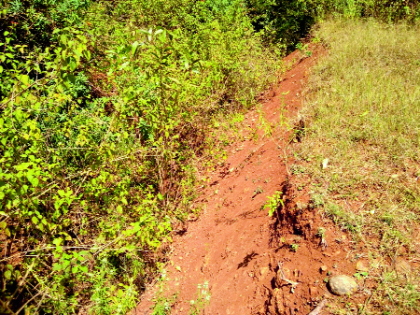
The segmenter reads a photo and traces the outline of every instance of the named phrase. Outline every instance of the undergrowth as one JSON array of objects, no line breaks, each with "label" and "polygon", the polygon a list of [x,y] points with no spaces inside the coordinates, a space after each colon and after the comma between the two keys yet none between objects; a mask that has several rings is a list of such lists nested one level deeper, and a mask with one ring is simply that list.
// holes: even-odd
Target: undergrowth
[{"label": "undergrowth", "polygon": [[[256,97],[275,77],[279,64],[275,50],[263,46],[259,35],[255,33],[240,1],[197,2],[174,0],[170,1],[137,1],[92,3],[79,13],[77,21],[61,15],[64,3],[43,6],[29,3],[8,2],[1,16],[7,30],[2,32],[1,72],[0,163],[0,239],[1,243],[0,312],[13,314],[30,313],[48,313],[61,314],[87,312],[101,314],[124,314],[135,306],[140,294],[155,275],[164,256],[158,252],[163,242],[170,241],[171,226],[188,215],[194,195],[195,173],[200,164],[223,155],[206,136],[220,117],[242,112],[254,104]],[[41,46],[35,43],[39,29],[33,25],[34,16],[45,16],[44,41]],[[22,37],[23,28],[30,36]]]},{"label": "undergrowth", "polygon": [[[309,123],[303,143],[298,148],[297,152],[307,172],[303,176],[310,176],[313,196],[322,196],[322,207],[324,215],[329,217],[344,230],[350,231],[356,242],[366,248],[370,265],[369,277],[376,282],[371,295],[359,309],[359,313],[376,314],[416,314],[420,307],[419,281],[420,275],[414,263],[420,260],[420,240],[419,229],[420,193],[418,182],[420,171],[419,158],[420,136],[419,122],[420,76],[419,27],[402,24],[383,24],[374,20],[334,20],[321,23],[315,34],[329,49],[328,54],[315,68],[310,80],[306,107],[303,113]],[[401,272],[397,262],[401,259],[413,265],[407,273]]]}]

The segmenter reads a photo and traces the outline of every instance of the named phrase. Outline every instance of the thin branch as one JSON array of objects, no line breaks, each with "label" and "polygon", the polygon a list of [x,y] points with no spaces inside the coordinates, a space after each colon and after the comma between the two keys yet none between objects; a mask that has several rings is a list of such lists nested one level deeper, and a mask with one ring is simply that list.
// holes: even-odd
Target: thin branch
[{"label": "thin branch", "polygon": [[47,293],[47,290],[45,290],[42,296],[37,305],[36,310],[38,310],[40,308],[41,304],[45,297]]},{"label": "thin branch", "polygon": [[20,96],[25,92],[31,88],[35,85],[37,85],[41,80],[47,81],[47,79],[51,80],[57,77],[53,76],[50,78],[47,77],[47,76],[43,78],[33,82],[32,84],[20,92],[16,95],[15,96],[13,92],[12,95],[12,96],[9,100],[2,103],[0,103],[0,109],[4,109],[8,103],[13,102],[14,99]]},{"label": "thin branch", "polygon": [[35,261],[34,260],[27,270],[23,278],[19,280],[18,287],[12,295],[12,298],[6,303],[7,307],[9,304],[18,292],[20,293],[22,291],[24,282],[25,282],[35,263]]},{"label": "thin branch", "polygon": [[[12,314],[13,315],[17,315],[16,313],[12,311],[8,305],[9,304],[7,304],[2,301],[0,301],[0,305],[9,311],[11,315]],[[9,313],[7,313],[8,315]]]},{"label": "thin branch", "polygon": [[42,293],[39,290],[37,294],[36,294],[30,299],[24,303],[21,307],[15,314],[19,314],[21,310],[22,311],[25,307],[25,306],[31,302],[33,300],[39,295]]},{"label": "thin branch", "polygon": [[282,268],[282,265],[279,261],[278,263],[279,271],[281,276],[281,280],[285,281],[287,284],[292,286],[291,291],[293,294],[294,290],[299,283],[300,282],[295,282],[290,280],[286,278]]},{"label": "thin branch", "polygon": [[307,315],[319,315],[322,309],[326,304],[327,300],[326,301],[325,299],[321,301],[314,310],[313,310]]},{"label": "thin branch", "polygon": [[[56,249],[56,247],[54,246],[48,246],[50,247],[45,247],[37,249],[20,252],[13,255],[9,257],[5,258],[1,260],[0,261],[1,262],[9,260],[13,258],[21,255],[25,255],[29,253],[41,251],[45,250],[49,250]],[[70,249],[94,249],[94,247],[89,245],[84,245],[86,246],[62,246],[61,248],[65,250]]]}]

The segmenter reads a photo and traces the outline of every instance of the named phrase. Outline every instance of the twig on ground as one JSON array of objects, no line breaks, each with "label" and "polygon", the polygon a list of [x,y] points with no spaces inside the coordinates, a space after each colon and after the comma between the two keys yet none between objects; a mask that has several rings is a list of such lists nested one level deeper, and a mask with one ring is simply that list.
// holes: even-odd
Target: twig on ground
[{"label": "twig on ground", "polygon": [[287,282],[287,284],[291,285],[292,286],[291,291],[293,294],[296,287],[299,283],[300,282],[295,282],[290,280],[286,278],[282,268],[282,264],[279,262],[278,261],[279,273],[280,271],[281,280]]},{"label": "twig on ground", "polygon": [[322,309],[326,304],[327,300],[326,301],[325,299],[321,301],[314,310],[313,310],[307,315],[319,315]]}]

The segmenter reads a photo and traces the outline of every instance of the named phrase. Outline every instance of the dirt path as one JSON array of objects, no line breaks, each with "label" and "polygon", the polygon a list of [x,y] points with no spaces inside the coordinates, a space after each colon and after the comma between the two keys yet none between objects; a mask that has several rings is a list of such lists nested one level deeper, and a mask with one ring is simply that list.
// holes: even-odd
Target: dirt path
[{"label": "dirt path", "polygon": [[[271,137],[265,137],[260,129],[258,141],[248,140],[230,146],[226,167],[213,177],[212,182],[200,198],[205,204],[205,210],[197,221],[189,223],[187,232],[175,238],[167,271],[168,281],[168,292],[178,292],[177,302],[172,306],[172,314],[189,314],[191,300],[197,300],[197,284],[209,283],[210,303],[205,308],[204,314],[308,314],[324,298],[328,296],[324,281],[326,272],[352,274],[355,270],[346,257],[348,253],[347,238],[322,219],[310,205],[307,189],[298,190],[293,183],[293,178],[286,164],[290,164],[290,138],[292,134],[281,126],[281,114],[291,117],[296,115],[301,104],[300,97],[311,67],[323,51],[322,46],[310,47],[313,54],[307,59],[298,51],[288,56],[284,62],[294,65],[283,77],[277,89],[271,92],[270,98],[262,105],[267,121],[276,125]],[[263,208],[268,196],[273,196],[277,190],[282,192],[284,205],[271,219],[268,215],[268,210]],[[152,289],[145,293],[135,313],[140,314],[151,314],[150,308],[155,291]],[[258,123],[258,112],[252,111],[246,115],[246,121],[251,127]],[[320,226],[327,227],[323,245],[316,234]]]}]

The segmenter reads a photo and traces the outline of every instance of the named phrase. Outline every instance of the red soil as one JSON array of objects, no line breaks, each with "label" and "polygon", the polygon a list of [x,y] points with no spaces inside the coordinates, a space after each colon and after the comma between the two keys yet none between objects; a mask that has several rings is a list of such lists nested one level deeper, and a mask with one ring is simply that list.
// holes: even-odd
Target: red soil
[{"label": "red soil", "polygon": [[[281,126],[281,115],[294,118],[301,104],[301,95],[311,67],[325,50],[320,46],[311,46],[312,56],[307,59],[298,51],[286,57],[285,64],[292,65],[290,70],[284,74],[278,87],[268,93],[271,97],[262,106],[267,120],[276,126],[271,136],[266,138],[260,129],[257,142],[251,139],[232,145],[224,168],[215,175],[201,197],[205,209],[197,221],[189,223],[186,233],[175,237],[172,247],[172,253],[167,268],[167,293],[178,293],[178,297],[172,308],[172,314],[189,314],[191,300],[197,300],[197,285],[208,282],[211,298],[203,313],[212,315],[221,314],[308,314],[324,298],[328,298],[329,294],[324,281],[328,273],[353,275],[354,267],[349,260],[349,242],[347,236],[336,230],[332,224],[322,218],[311,205],[307,190],[298,191],[288,167],[293,161],[290,153],[292,132]],[[269,217],[267,209],[262,209],[269,196],[273,196],[276,191],[282,191],[284,207],[280,207],[273,217]],[[150,314],[156,288],[151,288],[142,296],[142,300],[133,314]],[[258,122],[258,111],[250,111],[246,117],[246,122],[252,129]],[[326,228],[326,247],[320,244],[321,238],[315,234],[320,226]],[[281,278],[281,270],[289,281],[298,282],[293,291],[291,284]],[[292,250],[291,244],[298,244],[297,251]]]}]

